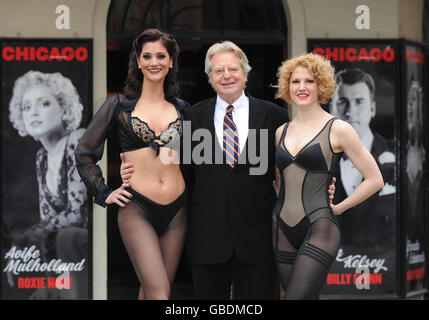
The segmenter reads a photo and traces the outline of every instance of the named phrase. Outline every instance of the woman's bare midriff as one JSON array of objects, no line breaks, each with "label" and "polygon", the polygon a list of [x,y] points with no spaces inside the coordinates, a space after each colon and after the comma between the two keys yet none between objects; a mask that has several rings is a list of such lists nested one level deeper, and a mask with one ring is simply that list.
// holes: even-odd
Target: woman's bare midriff
[{"label": "woman's bare midriff", "polygon": [[177,152],[168,148],[160,148],[160,152],[158,157],[153,149],[149,148],[144,148],[133,151],[124,153],[126,162],[131,162],[134,166],[134,171],[130,179],[131,188],[144,196],[157,203],[165,205],[170,204],[180,196],[185,189],[185,184],[178,161],[172,161],[173,157],[177,158]]}]

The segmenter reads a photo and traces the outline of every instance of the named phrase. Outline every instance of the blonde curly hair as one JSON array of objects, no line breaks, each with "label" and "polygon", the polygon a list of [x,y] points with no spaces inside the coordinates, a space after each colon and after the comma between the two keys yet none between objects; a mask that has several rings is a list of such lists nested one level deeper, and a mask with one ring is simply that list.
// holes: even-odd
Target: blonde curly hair
[{"label": "blonde curly hair", "polygon": [[307,68],[309,72],[314,78],[318,86],[318,101],[322,104],[326,104],[334,93],[336,87],[335,74],[335,70],[330,61],[319,55],[308,53],[284,61],[278,69],[277,75],[278,79],[278,84],[272,87],[278,88],[275,97],[280,98],[290,104],[293,102],[290,96],[289,85],[290,79],[292,74],[297,67],[300,66]]},{"label": "blonde curly hair", "polygon": [[64,77],[61,73],[45,73],[30,70],[15,81],[12,98],[9,104],[9,119],[13,126],[22,137],[29,135],[25,126],[21,109],[23,97],[26,91],[36,86],[44,86],[50,90],[64,111],[63,120],[66,131],[69,133],[75,130],[79,127],[82,117],[83,106],[80,102],[79,94],[69,78]]}]

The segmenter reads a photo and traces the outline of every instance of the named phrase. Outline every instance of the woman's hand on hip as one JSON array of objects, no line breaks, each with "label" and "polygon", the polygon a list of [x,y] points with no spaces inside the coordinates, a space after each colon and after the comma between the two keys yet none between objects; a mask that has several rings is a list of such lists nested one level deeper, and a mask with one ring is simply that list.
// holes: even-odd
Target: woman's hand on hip
[{"label": "woman's hand on hip", "polygon": [[131,200],[130,199],[132,198],[132,194],[125,190],[127,186],[126,184],[122,184],[119,188],[110,193],[106,200],[106,204],[116,204],[122,208],[126,206]]},{"label": "woman's hand on hip", "polygon": [[123,153],[121,153],[120,156],[121,161],[120,172],[121,177],[123,184],[124,184],[128,187],[131,187],[129,179],[134,171],[134,168],[133,163],[129,162],[128,163],[125,161],[125,157]]}]

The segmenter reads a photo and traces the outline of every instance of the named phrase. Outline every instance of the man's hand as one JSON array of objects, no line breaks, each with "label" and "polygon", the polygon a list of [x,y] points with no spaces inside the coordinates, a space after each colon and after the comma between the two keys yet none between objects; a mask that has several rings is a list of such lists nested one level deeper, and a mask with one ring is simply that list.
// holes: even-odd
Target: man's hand
[{"label": "man's hand", "polygon": [[121,160],[120,173],[123,184],[127,187],[131,187],[129,180],[131,176],[134,171],[134,168],[133,163],[129,162],[130,163],[125,162],[125,157],[123,153],[121,153],[120,156]]}]

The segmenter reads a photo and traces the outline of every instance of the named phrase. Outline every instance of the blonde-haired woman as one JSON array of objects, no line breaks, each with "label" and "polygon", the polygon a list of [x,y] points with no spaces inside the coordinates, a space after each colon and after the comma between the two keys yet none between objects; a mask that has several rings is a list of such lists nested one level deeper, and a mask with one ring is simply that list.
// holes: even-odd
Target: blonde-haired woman
[{"label": "blonde-haired woman", "polygon": [[[280,280],[285,291],[284,299],[317,299],[325,282],[326,276],[339,248],[341,236],[336,217],[349,208],[362,202],[383,187],[383,179],[374,159],[361,143],[357,133],[348,123],[334,118],[322,108],[320,104],[325,104],[334,92],[335,88],[334,69],[326,59],[310,53],[285,61],[278,71],[278,81],[276,97],[296,106],[297,113],[295,119],[279,127],[276,132],[276,188],[278,199],[273,212],[273,242]],[[365,179],[354,193],[338,204],[330,204],[327,191],[336,168],[344,152]]]},{"label": "blonde-haired woman", "polygon": [[[38,182],[40,217],[40,221],[12,239],[15,244],[25,246],[36,244],[41,246],[44,260],[49,261],[54,258],[59,258],[67,262],[79,262],[87,258],[88,199],[87,191],[77,172],[74,154],[77,145],[85,130],[80,127],[83,107],[80,101],[78,93],[71,81],[60,73],[44,73],[37,71],[29,71],[16,80],[13,90],[13,94],[9,106],[9,120],[21,136],[30,136],[42,144],[36,155],[36,173]],[[73,299],[86,298],[87,290],[87,267],[81,272],[72,272],[73,284],[70,290],[57,291],[61,299]],[[46,299],[47,290],[38,290],[30,297],[36,299]]]}]

